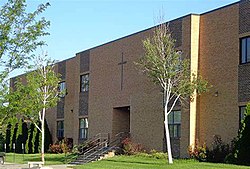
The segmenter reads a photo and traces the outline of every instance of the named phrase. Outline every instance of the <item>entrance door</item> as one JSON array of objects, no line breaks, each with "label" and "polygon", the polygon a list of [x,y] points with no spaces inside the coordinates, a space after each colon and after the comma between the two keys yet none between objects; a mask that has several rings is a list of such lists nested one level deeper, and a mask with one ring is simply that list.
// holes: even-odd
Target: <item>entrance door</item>
[{"label": "entrance door", "polygon": [[118,107],[113,109],[113,113],[112,128],[112,137],[113,137],[117,134],[123,132],[130,132],[130,107],[128,106],[124,107]]}]

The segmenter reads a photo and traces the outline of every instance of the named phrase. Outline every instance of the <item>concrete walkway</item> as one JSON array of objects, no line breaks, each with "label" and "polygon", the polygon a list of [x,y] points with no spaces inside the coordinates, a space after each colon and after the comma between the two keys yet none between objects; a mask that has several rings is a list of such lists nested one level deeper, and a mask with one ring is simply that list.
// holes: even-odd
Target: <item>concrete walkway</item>
[{"label": "concrete walkway", "polygon": [[[0,163],[0,169],[28,169],[28,164],[18,164],[6,163],[2,165]],[[65,164],[66,165],[45,165],[45,167],[50,167],[54,169],[69,169],[73,168],[71,166],[73,165],[69,165]]]}]

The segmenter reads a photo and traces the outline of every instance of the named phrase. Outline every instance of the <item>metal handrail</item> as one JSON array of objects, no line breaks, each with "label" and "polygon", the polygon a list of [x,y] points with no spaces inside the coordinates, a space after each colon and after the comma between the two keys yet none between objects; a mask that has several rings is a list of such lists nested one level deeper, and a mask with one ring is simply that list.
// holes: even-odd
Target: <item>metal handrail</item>
[{"label": "metal handrail", "polygon": [[122,140],[126,138],[126,137],[130,137],[130,133],[128,132],[119,132],[121,133],[117,133],[114,137],[113,139],[109,144],[110,147],[112,144],[113,143],[118,142],[118,143],[114,145],[112,146],[119,146],[117,144],[120,144],[121,144]]},{"label": "metal handrail", "polygon": [[[103,141],[101,140],[107,140],[108,138],[108,133],[99,133],[97,134],[93,137],[89,139],[83,143],[81,144],[85,144],[85,146],[81,148],[80,152],[84,147],[85,147],[89,145],[91,143],[95,143],[99,144],[98,143]],[[82,154],[92,148],[91,146],[89,149],[88,147],[85,151],[84,149],[84,152],[81,152],[78,154]]]},{"label": "metal handrail", "polygon": [[[99,146],[104,144],[107,145],[107,141],[103,141],[105,142],[102,142],[97,146],[87,152],[86,152],[82,155],[86,158],[94,154],[98,151],[104,147],[108,147],[107,146],[103,146],[101,147]],[[85,155],[95,149],[96,148],[100,148],[96,151],[95,151],[87,156],[85,156]]]},{"label": "metal handrail", "polygon": [[[86,163],[91,161],[95,159],[97,155],[103,154],[103,152],[108,152],[106,151],[108,150],[102,151],[102,153],[97,154],[97,152],[104,148],[104,147],[108,147],[107,146],[103,146],[101,147],[96,151],[91,154],[90,154],[84,158],[92,157],[91,156],[95,154],[96,154],[94,157],[86,161]],[[108,142],[106,141],[105,141],[100,144],[106,144],[107,145]]]},{"label": "metal handrail", "polygon": [[[95,159],[100,155],[102,155],[111,150],[117,147],[120,147],[121,145],[122,140],[126,138],[126,137],[130,137],[130,133],[128,132],[119,132],[121,133],[117,133],[110,141],[109,136],[109,134],[107,133],[99,133],[92,138],[86,141],[85,143],[86,145],[92,142],[95,143],[94,145],[86,149],[82,152],[81,151],[81,156],[84,158],[86,163],[91,161]],[[92,156],[94,157],[91,157]],[[88,159],[89,158],[91,159]]]}]

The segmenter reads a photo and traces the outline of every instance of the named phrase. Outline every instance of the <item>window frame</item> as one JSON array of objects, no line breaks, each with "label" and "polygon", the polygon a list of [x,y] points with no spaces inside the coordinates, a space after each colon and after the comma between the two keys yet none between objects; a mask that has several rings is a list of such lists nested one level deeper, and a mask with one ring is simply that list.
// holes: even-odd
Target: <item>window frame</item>
[{"label": "window frame", "polygon": [[[59,97],[63,98],[64,96],[65,98],[67,90],[66,85],[66,81],[62,81],[58,83],[58,91],[60,92],[64,91],[66,93],[60,94],[59,93]],[[61,84],[63,84],[64,82],[64,88],[65,89],[61,90]]]},{"label": "window frame", "polygon": [[[80,92],[88,92],[89,90],[89,77],[89,73],[84,74],[80,75]],[[83,77],[86,76],[88,77],[87,79],[88,81],[82,81],[82,77]]]},{"label": "window frame", "polygon": [[[249,52],[250,54],[250,48],[248,52],[247,47],[248,42],[247,44],[248,38],[249,40],[249,44],[250,42],[250,36],[246,36],[241,38],[240,39],[240,44],[239,42],[240,47],[239,45],[240,52],[240,56],[239,61],[242,66],[242,64],[246,64],[250,63],[250,57],[248,62],[247,58],[247,53]],[[246,62],[243,62],[242,57],[242,53],[243,55],[242,50],[242,42],[245,38],[246,40],[246,47],[245,45],[246,48],[244,52],[245,52],[246,58],[245,57]]]},{"label": "window frame", "polygon": [[[84,118],[79,118],[79,140],[87,140],[88,138],[88,130],[89,126],[88,123],[89,125],[88,118],[89,117],[82,117]],[[84,120],[84,124],[85,123],[83,127],[81,125],[81,120]],[[81,134],[82,132],[83,130],[83,134]],[[87,137],[84,137],[85,136]]]},{"label": "window frame", "polygon": [[[246,105],[242,105],[244,106],[239,106],[239,125],[240,127],[243,119],[244,119],[244,115],[246,110]],[[242,110],[241,112],[242,108],[244,108],[244,110],[242,113]],[[243,113],[243,115],[241,114]],[[243,118],[242,119],[242,117],[243,117]]]},{"label": "window frame", "polygon": [[[60,140],[64,138],[64,120],[58,120],[56,124],[57,124],[57,134],[56,132],[58,140]],[[62,123],[62,128],[60,127],[59,129],[59,123]]]},{"label": "window frame", "polygon": [[[169,133],[171,138],[177,138],[177,139],[181,138],[181,110],[173,110],[168,116],[168,120]],[[175,122],[175,115],[176,113],[174,112],[180,112],[180,122]],[[175,126],[177,130],[176,134],[177,132],[176,136],[174,130]],[[172,119],[169,119],[170,118],[171,118],[171,113],[173,113],[172,118]],[[170,129],[173,128],[173,130]],[[173,133],[170,132],[173,131]]]}]

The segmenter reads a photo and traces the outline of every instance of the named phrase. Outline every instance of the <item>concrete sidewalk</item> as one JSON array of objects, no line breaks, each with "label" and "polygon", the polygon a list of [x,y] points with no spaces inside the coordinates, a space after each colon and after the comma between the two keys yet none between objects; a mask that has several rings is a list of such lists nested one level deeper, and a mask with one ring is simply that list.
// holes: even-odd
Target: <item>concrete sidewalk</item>
[{"label": "concrete sidewalk", "polygon": [[[2,165],[0,163],[0,169],[28,169],[28,164],[16,164],[10,163],[6,163]],[[65,164],[66,165],[45,165],[45,167],[50,167],[54,169],[72,169],[72,167],[70,167],[74,165],[69,165]]]}]

